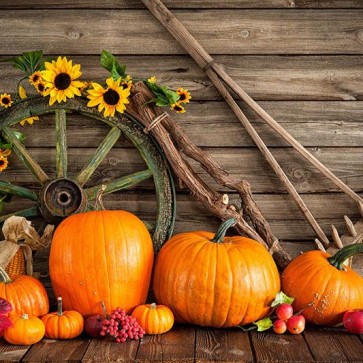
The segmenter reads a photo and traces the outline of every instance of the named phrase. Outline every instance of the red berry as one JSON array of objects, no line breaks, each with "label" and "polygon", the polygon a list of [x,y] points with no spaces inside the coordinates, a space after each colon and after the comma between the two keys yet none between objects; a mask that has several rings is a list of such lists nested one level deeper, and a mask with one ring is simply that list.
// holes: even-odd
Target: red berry
[{"label": "red berry", "polygon": [[276,314],[278,318],[279,319],[287,321],[293,314],[293,306],[287,303],[281,303],[283,304],[279,304],[276,309]]},{"label": "red berry", "polygon": [[273,324],[273,328],[274,332],[278,334],[282,334],[286,332],[287,328],[287,325],[285,321],[280,319],[276,319]]},{"label": "red berry", "polygon": [[305,328],[305,320],[304,316],[300,314],[301,315],[295,315],[288,319],[287,323],[287,327],[288,331],[292,334],[299,334],[303,332]]}]

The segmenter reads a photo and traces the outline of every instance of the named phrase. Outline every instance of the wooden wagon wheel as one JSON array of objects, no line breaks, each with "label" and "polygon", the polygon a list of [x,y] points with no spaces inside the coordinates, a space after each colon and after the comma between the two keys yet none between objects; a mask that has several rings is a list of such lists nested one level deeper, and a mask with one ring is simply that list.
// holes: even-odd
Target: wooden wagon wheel
[{"label": "wooden wagon wheel", "polygon": [[[13,145],[13,150],[36,179],[41,189],[36,191],[0,180],[0,193],[19,196],[35,202],[33,207],[20,210],[12,214],[23,216],[28,218],[41,217],[47,222],[53,224],[74,213],[85,211],[89,201],[94,200],[101,185],[84,186],[122,134],[136,147],[147,166],[145,170],[115,179],[107,183],[104,195],[131,187],[149,178],[153,178],[155,188],[157,204],[157,211],[154,225],[149,227],[152,231],[153,242],[157,251],[169,236],[170,238],[173,229],[175,214],[175,192],[172,177],[167,163],[154,140],[144,133],[140,123],[126,112],[122,115],[109,118],[105,118],[94,108],[87,108],[85,99],[80,98],[70,99],[65,103],[59,103],[49,106],[47,97],[34,97],[23,100],[0,113],[0,130],[4,138]],[[74,112],[98,120],[110,128],[109,132],[85,165],[76,175],[68,176],[67,159],[67,141],[66,134],[67,114]],[[56,152],[55,169],[55,178],[50,178],[36,161],[32,157],[26,148],[15,136],[12,127],[28,117],[44,115],[51,113],[55,115]],[[0,221],[2,222],[11,215],[2,215]]]}]

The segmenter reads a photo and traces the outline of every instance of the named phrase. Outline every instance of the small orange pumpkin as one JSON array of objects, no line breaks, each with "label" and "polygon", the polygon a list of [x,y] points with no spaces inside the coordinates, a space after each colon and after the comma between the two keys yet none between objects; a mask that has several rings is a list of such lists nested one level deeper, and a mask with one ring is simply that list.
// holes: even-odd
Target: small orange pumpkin
[{"label": "small orange pumpkin", "polygon": [[46,290],[40,281],[28,275],[20,275],[11,280],[3,268],[0,267],[0,296],[10,302],[13,308],[9,315],[20,315],[27,314],[30,316],[40,316],[49,313],[49,302]]},{"label": "small orange pumpkin", "polygon": [[345,260],[355,254],[363,252],[363,243],[349,245],[341,249],[333,256],[321,251],[309,251],[304,253],[293,260],[287,267],[282,274],[282,288],[285,293],[294,298],[293,306],[296,311],[302,310],[302,313],[309,322],[320,325],[332,326],[342,322],[344,312],[348,310],[359,309],[363,308],[363,278],[357,273],[349,267],[343,265]]},{"label": "small orange pumpkin", "polygon": [[74,310],[63,311],[62,306],[62,298],[59,296],[57,300],[58,308],[57,312],[53,312],[45,315],[41,318],[45,326],[45,337],[53,339],[70,339],[74,338],[78,336],[82,333],[84,325],[84,320],[81,314]]},{"label": "small orange pumpkin", "polygon": [[133,310],[132,315],[137,321],[144,330],[146,334],[161,334],[166,332],[170,330],[174,323],[174,316],[171,310],[167,306],[161,305],[157,305],[155,303],[140,305]]},{"label": "small orange pumpkin", "polygon": [[4,339],[9,343],[16,345],[31,345],[36,343],[40,341],[44,336],[45,331],[45,327],[42,321],[38,317],[32,316],[28,316],[28,314],[24,314],[20,316],[11,316],[9,319],[11,320],[12,326],[8,328],[4,331]]},{"label": "small orange pumpkin", "polygon": [[177,322],[186,322],[198,325],[220,328],[247,324],[262,318],[270,311],[270,304],[280,290],[280,277],[276,264],[268,251],[259,242],[240,236],[225,237],[226,232],[236,221],[232,218],[222,223],[216,234],[204,231],[188,232],[175,235],[163,245],[156,260],[153,281],[153,289],[157,303],[168,306],[172,311]]}]

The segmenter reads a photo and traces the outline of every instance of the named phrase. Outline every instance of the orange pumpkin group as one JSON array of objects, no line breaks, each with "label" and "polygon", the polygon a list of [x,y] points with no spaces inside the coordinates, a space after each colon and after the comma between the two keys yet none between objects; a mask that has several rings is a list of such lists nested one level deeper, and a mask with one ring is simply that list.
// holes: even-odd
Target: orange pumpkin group
[{"label": "orange pumpkin group", "polygon": [[156,261],[153,280],[153,289],[157,303],[167,305],[173,311],[176,322],[186,322],[198,325],[216,327],[231,327],[250,323],[264,317],[269,311],[271,303],[280,289],[280,279],[278,270],[273,259],[267,250],[259,243],[251,239],[239,236],[225,237],[226,230],[235,223],[235,219],[229,219],[222,224],[216,235],[210,232],[200,231],[178,234],[165,243],[161,249]]},{"label": "orange pumpkin group", "polygon": [[343,265],[343,262],[352,255],[363,252],[363,243],[347,246],[340,250],[333,256],[321,251],[309,251],[299,256],[290,263],[282,274],[282,289],[288,295],[294,298],[293,306],[296,311],[302,310],[302,313],[309,322],[320,325],[332,326],[342,322],[344,312],[348,310],[359,309],[363,308],[363,278],[357,273],[349,267]]},{"label": "orange pumpkin group", "polygon": [[59,225],[54,235],[50,252],[49,265],[50,275],[55,294],[63,297],[63,305],[65,310],[76,310],[84,316],[92,314],[103,313],[99,302],[103,300],[108,312],[119,306],[128,311],[141,304],[145,303],[148,293],[154,256],[152,240],[148,231],[142,221],[134,215],[126,211],[116,210],[99,210],[71,215]]}]

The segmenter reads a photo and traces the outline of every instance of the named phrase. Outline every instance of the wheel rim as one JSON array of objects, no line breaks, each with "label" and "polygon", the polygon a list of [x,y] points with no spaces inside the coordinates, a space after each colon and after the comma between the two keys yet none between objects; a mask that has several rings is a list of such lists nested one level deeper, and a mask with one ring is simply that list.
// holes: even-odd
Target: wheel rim
[{"label": "wheel rim", "polygon": [[[23,100],[4,110],[0,114],[0,130],[4,138],[13,145],[13,150],[41,186],[41,190],[37,193],[28,188],[17,186],[0,180],[0,193],[16,195],[36,202],[37,205],[11,214],[19,215],[30,218],[40,216],[49,223],[57,223],[69,215],[87,210],[87,202],[94,200],[101,185],[84,186],[122,134],[128,139],[138,151],[146,165],[147,169],[118,178],[107,183],[104,195],[129,188],[149,178],[153,178],[155,188],[157,209],[155,225],[152,234],[153,242],[157,252],[162,245],[171,235],[173,230],[175,217],[175,191],[172,177],[169,167],[156,142],[143,132],[140,122],[126,112],[111,118],[105,118],[94,108],[87,108],[87,100],[80,98],[69,99],[66,103],[55,104],[49,107],[48,99],[41,97],[34,97]],[[56,155],[55,165],[56,171],[54,180],[48,176],[37,162],[31,157],[26,148],[16,137],[11,127],[28,117],[45,115],[43,114],[55,113]],[[75,112],[102,122],[111,129],[85,165],[75,176],[69,177],[68,172],[67,141],[66,133],[67,117],[68,112]],[[9,215],[2,215],[0,221],[3,222]]]}]

